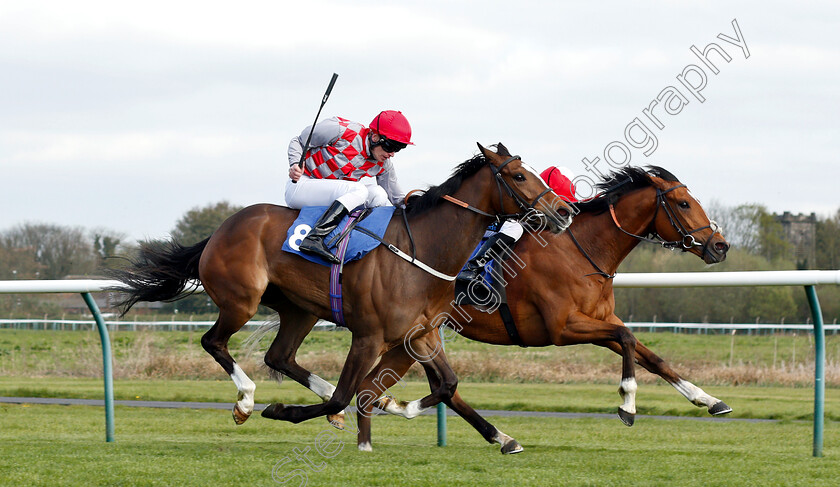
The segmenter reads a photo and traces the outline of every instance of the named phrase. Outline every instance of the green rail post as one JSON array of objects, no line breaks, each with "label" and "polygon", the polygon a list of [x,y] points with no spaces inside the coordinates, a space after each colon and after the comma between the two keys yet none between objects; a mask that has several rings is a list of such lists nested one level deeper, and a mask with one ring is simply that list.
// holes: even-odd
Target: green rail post
[{"label": "green rail post", "polygon": [[82,296],[93,315],[100,335],[103,357],[104,392],[105,398],[106,428],[106,442],[114,442],[114,402],[113,389],[112,356],[108,331],[99,309],[90,293],[85,292]]},{"label": "green rail post", "polygon": [[[443,447],[447,446],[447,442],[446,405],[442,403],[437,403],[437,444],[439,447]],[[442,350],[445,350],[444,345],[444,336],[442,327],[437,328],[441,338],[441,344]]]},{"label": "green rail post", "polygon": [[815,389],[813,455],[815,457],[822,457],[823,443],[824,420],[825,374],[824,366],[825,358],[825,341],[823,319],[820,306],[814,285],[805,286],[805,288],[814,323],[815,349]]}]

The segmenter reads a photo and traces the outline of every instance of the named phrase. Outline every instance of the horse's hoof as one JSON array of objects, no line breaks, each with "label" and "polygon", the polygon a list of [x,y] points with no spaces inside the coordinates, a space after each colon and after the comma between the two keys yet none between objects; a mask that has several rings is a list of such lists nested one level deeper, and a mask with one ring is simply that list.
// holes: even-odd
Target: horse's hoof
[{"label": "horse's hoof", "polygon": [[372,447],[370,443],[370,442],[365,441],[367,442],[359,443],[358,446],[358,450],[364,452],[372,452]]},{"label": "horse's hoof", "polygon": [[708,410],[711,415],[716,416],[727,414],[732,412],[732,409],[722,401],[719,401],[711,407]]},{"label": "horse's hoof", "polygon": [[266,418],[273,419],[280,419],[285,407],[282,403],[271,403],[261,412],[261,416]]},{"label": "horse's hoof", "polygon": [[501,451],[502,454],[515,454],[524,451],[524,449],[516,440],[512,439],[502,446]]},{"label": "horse's hoof", "polygon": [[334,414],[332,415],[327,415],[327,419],[330,424],[337,429],[341,430],[345,430],[345,418],[344,414]]},{"label": "horse's hoof", "polygon": [[620,408],[619,407],[618,412],[619,417],[624,424],[629,427],[633,426],[635,418],[635,414],[629,413]]},{"label": "horse's hoof", "polygon": [[236,425],[241,425],[250,417],[250,413],[245,412],[240,408],[238,404],[234,404],[232,415]]}]

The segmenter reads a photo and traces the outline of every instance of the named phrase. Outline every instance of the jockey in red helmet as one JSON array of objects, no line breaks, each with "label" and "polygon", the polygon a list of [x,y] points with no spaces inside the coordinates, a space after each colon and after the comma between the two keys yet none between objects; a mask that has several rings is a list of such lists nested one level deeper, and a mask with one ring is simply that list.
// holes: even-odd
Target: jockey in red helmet
[{"label": "jockey in red helmet", "polygon": [[329,206],[300,245],[300,251],[321,257],[331,263],[338,264],[338,259],[329,252],[323,240],[351,210],[363,205],[369,207],[397,204],[403,200],[404,194],[398,182],[391,159],[395,154],[411,144],[411,128],[405,116],[399,111],[387,110],[376,115],[368,127],[339,117],[324,120],[316,124],[311,138],[310,145],[306,150],[303,169],[298,166],[311,126],[306,127],[301,134],[291,140],[288,151],[290,180],[286,186],[285,197],[288,207],[301,208],[305,206]]},{"label": "jockey in red helmet", "polygon": [[[472,258],[468,261],[466,266],[457,277],[458,280],[471,281],[478,278],[481,274],[485,265],[489,261],[488,254],[492,257],[504,256],[508,252],[512,251],[513,246],[521,237],[524,232],[524,228],[520,222],[515,220],[506,220],[497,232],[490,235]],[[575,196],[575,187],[571,180],[575,176],[567,167],[559,168],[552,166],[545,170],[540,175],[551,189],[565,201],[573,203],[578,201]]]},{"label": "jockey in red helmet", "polygon": [[540,175],[549,187],[560,197],[567,202],[574,203],[578,201],[575,195],[576,189],[571,179],[574,175],[571,170],[565,167],[560,168],[553,166],[543,171]]}]

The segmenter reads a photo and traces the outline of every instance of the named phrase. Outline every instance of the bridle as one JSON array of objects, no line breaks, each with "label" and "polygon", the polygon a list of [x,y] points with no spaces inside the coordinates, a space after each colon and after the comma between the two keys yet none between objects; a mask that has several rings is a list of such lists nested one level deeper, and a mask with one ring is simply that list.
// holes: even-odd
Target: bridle
[{"label": "bridle", "polygon": [[[686,187],[683,183],[663,191],[656,187],[656,208],[650,223],[655,224],[660,207],[665,212],[671,225],[681,237],[681,240],[666,241],[654,231],[653,235],[657,238],[651,238],[626,231],[618,221],[613,203],[609,203],[609,209],[613,222],[620,231],[627,235],[642,241],[661,245],[665,248],[672,249],[680,248],[684,252],[696,247],[702,247],[702,254],[706,254],[709,245],[715,233],[720,233],[720,226],[714,221],[710,219],[710,224],[691,230],[687,229],[676,216],[676,212],[664,196],[675,189]],[[615,274],[609,274],[603,271],[592,259],[579,243],[570,229],[567,231],[577,248],[597,271],[589,276],[594,274],[601,275],[609,279],[615,278]],[[712,229],[712,235],[703,244],[697,241],[694,234],[705,229]]]},{"label": "bridle", "polygon": [[[521,160],[520,156],[511,156],[502,163],[498,167],[488,162],[490,168],[499,193],[499,199],[501,207],[501,213],[497,214],[492,214],[479,209],[468,204],[449,195],[444,195],[442,198],[461,207],[482,215],[492,218],[497,222],[502,222],[508,219],[520,219],[526,216],[535,216],[529,212],[535,211],[535,205],[547,194],[554,191],[549,187],[542,192],[530,203],[515,192],[508,182],[504,180],[501,173],[502,169],[508,164],[516,160]],[[514,200],[521,211],[517,213],[506,214],[504,208],[504,195],[503,190]]]},{"label": "bridle", "polygon": [[680,248],[684,253],[694,247],[702,247],[704,252],[709,243],[712,238],[707,239],[705,244],[697,241],[694,234],[705,229],[712,229],[712,235],[720,232],[719,225],[710,219],[710,224],[697,228],[688,230],[676,216],[676,212],[665,197],[666,194],[679,188],[685,188],[685,184],[681,184],[663,191],[656,187],[656,209],[653,217],[651,221],[655,222],[660,208],[662,208],[667,216],[670,224],[677,232],[681,236],[680,240],[667,241],[661,238],[658,234],[654,232],[656,238],[652,239],[647,237],[631,233],[623,229],[617,218],[613,203],[608,204],[611,216],[617,228],[624,233],[637,239],[643,241],[662,245],[664,248],[673,249]]},{"label": "bridle", "polygon": [[[510,218],[534,217],[530,213],[543,196],[554,191],[549,188],[540,193],[530,204],[515,192],[501,175],[501,171],[506,165],[515,160],[521,160],[520,156],[511,156],[497,167],[488,162],[499,192],[501,214],[491,214],[470,205],[449,195],[442,195],[443,199],[466,209],[484,216],[492,218],[498,223]],[[391,244],[374,234],[361,227],[355,228],[373,239],[378,240],[387,246],[387,248],[405,260],[442,279],[451,281],[455,280],[456,276],[448,276],[436,271],[416,259],[416,247],[407,216],[407,212],[403,211],[402,215],[411,246],[411,256],[407,255]],[[504,214],[504,201],[502,187],[514,199],[522,211],[520,213]],[[409,196],[418,190],[414,190],[405,196],[405,202]],[[570,222],[566,222],[565,227],[569,226]]]}]

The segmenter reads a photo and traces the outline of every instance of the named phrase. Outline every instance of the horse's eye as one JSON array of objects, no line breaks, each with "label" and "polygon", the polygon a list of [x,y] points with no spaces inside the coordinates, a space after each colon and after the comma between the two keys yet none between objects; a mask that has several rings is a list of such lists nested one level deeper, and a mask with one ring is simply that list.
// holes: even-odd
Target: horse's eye
[{"label": "horse's eye", "polygon": [[526,180],[526,176],[520,173],[519,174],[515,174],[513,178],[514,180],[519,182],[524,181]]},{"label": "horse's eye", "polygon": [[686,201],[683,201],[679,202],[678,206],[683,209],[688,209],[690,206],[688,202]]}]

